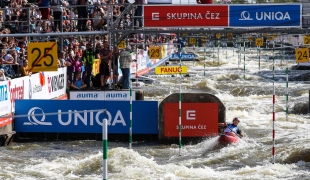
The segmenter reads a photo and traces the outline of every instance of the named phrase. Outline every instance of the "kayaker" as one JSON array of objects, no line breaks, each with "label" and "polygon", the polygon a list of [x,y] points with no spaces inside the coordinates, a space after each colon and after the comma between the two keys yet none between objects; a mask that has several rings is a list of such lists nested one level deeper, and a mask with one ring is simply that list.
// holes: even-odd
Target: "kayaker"
[{"label": "kayaker", "polygon": [[224,131],[224,134],[230,135],[228,134],[232,133],[237,134],[241,136],[242,137],[244,136],[239,128],[237,127],[240,121],[238,118],[239,117],[235,117],[234,119],[233,117],[233,120],[231,124],[222,123],[218,124],[221,126],[225,126],[226,127]]}]

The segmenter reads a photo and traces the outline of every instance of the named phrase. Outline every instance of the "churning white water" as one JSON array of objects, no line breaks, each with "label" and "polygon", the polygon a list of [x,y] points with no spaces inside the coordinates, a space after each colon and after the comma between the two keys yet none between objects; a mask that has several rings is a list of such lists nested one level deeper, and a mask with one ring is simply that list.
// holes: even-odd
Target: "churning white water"
[{"label": "churning white water", "polygon": [[[189,69],[190,77],[149,75],[157,80],[152,84],[146,84],[143,88],[147,99],[160,101],[172,93],[178,93],[180,83],[182,92],[202,92],[214,94],[223,102],[226,108],[227,122],[231,121],[236,115],[241,121],[239,125],[246,135],[240,142],[224,147],[216,147],[216,138],[209,138],[197,144],[183,145],[180,157],[177,143],[169,145],[164,145],[153,142],[134,142],[132,150],[128,148],[128,142],[109,142],[108,163],[108,179],[122,180],[126,179],[160,179],[164,180],[195,179],[254,179],[261,180],[284,179],[310,179],[310,118],[308,114],[300,114],[301,110],[307,108],[309,97],[309,83],[295,79],[288,82],[288,102],[286,96],[286,74],[285,67],[288,59],[288,68],[295,64],[293,56],[278,56],[275,61],[274,82],[273,81],[273,68],[272,51],[261,51],[260,64],[256,49],[246,49],[245,60],[243,52],[238,59],[237,49],[225,48],[218,50],[207,49],[205,61],[203,49],[195,48],[195,52],[200,54],[202,62],[183,62]],[[25,180],[42,179],[54,180],[69,179],[85,179],[89,180],[102,179],[102,143],[98,141],[62,141],[52,142],[13,143],[12,147],[0,147],[0,179],[17,180],[21,179]],[[276,113],[275,129],[276,133],[276,149],[275,164],[272,163],[272,119],[273,105],[272,101],[273,89],[275,87],[276,99],[275,109]],[[307,71],[295,71],[288,72],[289,79],[307,73]],[[288,104],[288,116],[286,112],[286,104]],[[279,50],[274,53],[279,55]],[[188,52],[193,50],[188,48]],[[265,55],[269,55],[269,60]]]}]

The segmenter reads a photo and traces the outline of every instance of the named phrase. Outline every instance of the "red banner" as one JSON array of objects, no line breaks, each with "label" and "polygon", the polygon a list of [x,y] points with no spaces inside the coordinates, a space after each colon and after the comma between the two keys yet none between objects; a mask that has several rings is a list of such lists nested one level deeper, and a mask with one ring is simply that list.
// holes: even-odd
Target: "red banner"
[{"label": "red banner", "polygon": [[193,5],[189,6],[185,5],[180,5],[172,6],[164,5],[162,6],[159,5],[155,6],[144,6],[144,27],[228,27],[228,5]]},{"label": "red banner", "polygon": [[[218,103],[182,103],[182,137],[201,137],[214,136],[218,135]],[[179,137],[179,103],[165,103],[164,108],[164,127],[165,137]]]},{"label": "red banner", "polygon": [[[11,124],[13,122],[13,118],[11,117],[3,117],[5,118],[0,118],[0,127],[2,127],[6,125]],[[12,116],[12,114],[8,114],[7,116]]]}]

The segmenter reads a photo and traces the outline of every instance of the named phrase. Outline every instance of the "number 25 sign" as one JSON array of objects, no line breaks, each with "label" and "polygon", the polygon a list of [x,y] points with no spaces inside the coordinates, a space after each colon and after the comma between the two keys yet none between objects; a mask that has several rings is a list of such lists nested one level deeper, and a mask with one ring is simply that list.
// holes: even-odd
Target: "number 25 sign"
[{"label": "number 25 sign", "polygon": [[58,58],[57,43],[55,42],[37,42],[33,43],[29,43],[28,46],[27,50],[28,62],[28,67],[29,71],[33,72],[46,71],[57,71],[58,67]]}]

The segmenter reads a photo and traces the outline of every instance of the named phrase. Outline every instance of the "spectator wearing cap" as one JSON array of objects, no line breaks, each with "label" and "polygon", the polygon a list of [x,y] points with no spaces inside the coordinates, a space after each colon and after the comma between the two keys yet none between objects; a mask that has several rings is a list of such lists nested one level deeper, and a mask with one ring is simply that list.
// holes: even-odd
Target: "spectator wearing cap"
[{"label": "spectator wearing cap", "polygon": [[119,61],[121,70],[123,75],[122,88],[125,89],[129,89],[130,87],[130,83],[129,85],[130,79],[130,68],[131,64],[133,61],[131,54],[130,55],[131,46],[127,46],[125,50],[123,50],[120,54],[120,59]]}]

